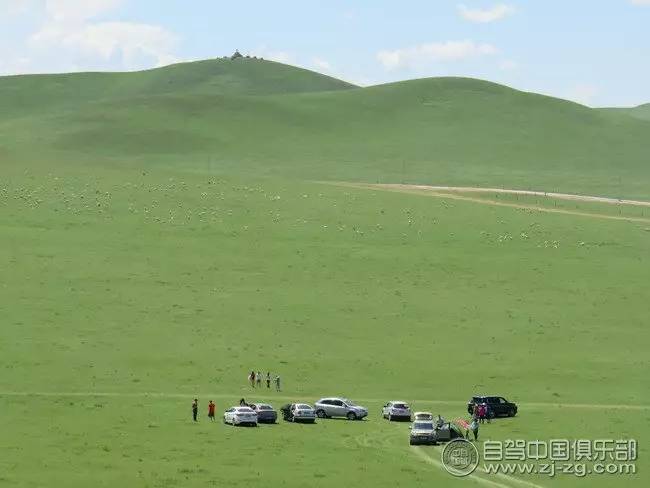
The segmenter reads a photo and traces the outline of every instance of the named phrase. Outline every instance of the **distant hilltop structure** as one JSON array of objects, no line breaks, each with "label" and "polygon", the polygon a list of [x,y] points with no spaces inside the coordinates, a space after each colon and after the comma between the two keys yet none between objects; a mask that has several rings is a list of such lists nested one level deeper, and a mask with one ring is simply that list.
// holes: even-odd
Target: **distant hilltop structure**
[{"label": "distant hilltop structure", "polygon": [[[251,59],[258,59],[256,56],[245,55],[245,56],[240,53],[239,50],[235,50],[235,52],[228,58],[231,60],[244,59],[242,58]],[[225,60],[228,57],[224,57]],[[259,59],[260,59],[264,59],[260,57]]]}]

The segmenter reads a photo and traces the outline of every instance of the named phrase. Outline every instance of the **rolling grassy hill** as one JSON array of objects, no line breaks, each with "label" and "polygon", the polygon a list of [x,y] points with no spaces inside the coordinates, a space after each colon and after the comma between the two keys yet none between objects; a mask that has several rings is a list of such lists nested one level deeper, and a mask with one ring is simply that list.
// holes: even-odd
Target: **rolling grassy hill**
[{"label": "rolling grassy hill", "polygon": [[315,91],[340,90],[354,87],[354,85],[311,71],[270,61],[258,59],[213,59],[194,62],[176,64],[160,68],[135,72],[95,72],[45,75],[29,75],[0,77],[0,111],[5,116],[18,116],[34,111],[40,114],[67,109],[75,110],[87,103],[110,100],[127,100],[134,97],[158,95],[162,94],[261,95]]},{"label": "rolling grassy hill", "polygon": [[602,108],[601,110],[609,113],[624,114],[642,120],[650,120],[650,103],[646,103],[635,107],[627,108],[610,107],[606,108]]},{"label": "rolling grassy hill", "polygon": [[134,161],[232,173],[242,170],[302,178],[452,184],[492,185],[634,197],[649,197],[650,121],[617,117],[570,102],[520,91],[480,80],[457,78],[420,79],[360,89],[318,74],[272,62],[244,59],[204,61],[137,73],[86,74],[13,77],[0,79],[0,127],[4,135],[0,148],[7,160],[87,161],[90,153],[94,162],[117,163]]}]

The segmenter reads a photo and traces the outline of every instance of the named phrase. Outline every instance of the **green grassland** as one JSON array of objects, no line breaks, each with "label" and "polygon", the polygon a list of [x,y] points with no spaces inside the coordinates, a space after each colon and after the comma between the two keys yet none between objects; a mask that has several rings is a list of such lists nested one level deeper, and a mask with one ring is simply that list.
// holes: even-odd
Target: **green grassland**
[{"label": "green grassland", "polygon": [[605,112],[621,114],[626,115],[642,120],[650,120],[650,103],[646,103],[635,107],[627,108],[612,107],[606,108],[600,109]]},{"label": "green grassland", "polygon": [[[389,424],[378,415],[383,402],[398,398],[451,418],[466,416],[465,401],[475,393],[503,395],[520,403],[520,414],[481,427],[481,439],[634,438],[640,442],[637,476],[525,477],[536,486],[648,486],[650,432],[647,283],[650,236],[648,223],[556,214],[334,184],[334,180],[499,185],[639,198],[648,196],[647,123],[479,81],[459,79],[424,80],[360,89],[305,72],[257,60],[246,60],[231,73],[223,60],[182,66],[221,73],[212,81],[168,67],[187,89],[166,89],[166,70],[119,75],[61,75],[59,86],[50,77],[0,78],[0,236],[0,486],[235,486],[460,486],[480,483],[452,477],[425,458],[440,459],[437,448],[409,448],[407,424]],[[292,399],[312,402],[323,395],[346,395],[371,408],[365,422],[323,420],[312,426],[285,424],[248,429],[209,423],[203,414],[212,398],[220,412],[240,399],[268,398],[276,407]],[[245,379],[251,368],[281,374],[284,391],[252,392]],[[201,403],[201,422],[191,423],[190,402],[197,395]],[[28,108],[16,95],[31,92],[41,99]],[[116,76],[123,85],[98,85],[102,76]],[[497,479],[501,486],[524,486],[514,479]],[[53,94],[37,94],[38,82]]]},{"label": "green grassland", "polygon": [[650,122],[585,107],[574,103],[515,90],[484,81],[459,78],[423,79],[365,88],[355,88],[303,70],[261,60],[248,59],[236,61],[216,60],[188,64],[140,73],[10,77],[1,79],[0,155],[18,164],[44,158],[53,163],[114,164],[118,161],[156,166],[183,167],[205,172],[212,164],[222,170],[279,176],[285,178],[484,185],[579,192],[633,198],[649,198]]}]

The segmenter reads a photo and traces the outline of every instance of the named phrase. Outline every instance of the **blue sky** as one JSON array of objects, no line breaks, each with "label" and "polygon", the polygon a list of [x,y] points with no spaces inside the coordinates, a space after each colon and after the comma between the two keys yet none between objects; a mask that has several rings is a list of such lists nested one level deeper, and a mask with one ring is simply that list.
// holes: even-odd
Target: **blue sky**
[{"label": "blue sky", "polygon": [[617,105],[627,106],[650,102],[650,0],[550,0],[368,1],[251,1],[57,0],[0,0],[0,74],[102,70],[131,70],[230,54],[234,49],[330,74],[358,84],[368,85],[418,77],[457,75],[488,79],[518,88],[575,100],[593,106]]}]

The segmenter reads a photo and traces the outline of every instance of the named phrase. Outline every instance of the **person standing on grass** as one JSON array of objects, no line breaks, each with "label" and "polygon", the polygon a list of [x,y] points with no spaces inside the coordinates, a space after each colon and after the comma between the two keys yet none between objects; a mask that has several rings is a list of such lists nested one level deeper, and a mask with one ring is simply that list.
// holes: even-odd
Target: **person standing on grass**
[{"label": "person standing on grass", "polygon": [[192,403],[192,411],[193,421],[196,422],[197,422],[198,412],[198,399],[195,398],[193,402]]},{"label": "person standing on grass", "polygon": [[[470,425],[470,429],[473,433],[474,438],[475,442],[478,438],[479,426],[479,422],[477,419],[473,419]],[[468,432],[468,436],[469,438],[469,434]]]},{"label": "person standing on grass", "polygon": [[267,370],[266,381],[267,389],[270,389],[271,379],[270,371],[269,373]]},{"label": "person standing on grass", "polygon": [[279,392],[281,391],[281,380],[279,375],[276,375],[275,380],[276,391]]},{"label": "person standing on grass", "polygon": [[248,377],[248,380],[253,388],[255,387],[255,372],[253,371],[252,370]]},{"label": "person standing on grass", "polygon": [[479,423],[484,423],[486,412],[486,408],[485,403],[483,403],[479,405],[478,413]]},{"label": "person standing on grass", "polygon": [[208,406],[208,418],[212,421],[216,420],[215,419],[215,407],[216,407],[212,400],[210,400]]},{"label": "person standing on grass", "polygon": [[258,388],[261,388],[262,376],[260,371],[258,371],[256,377],[256,384]]}]

